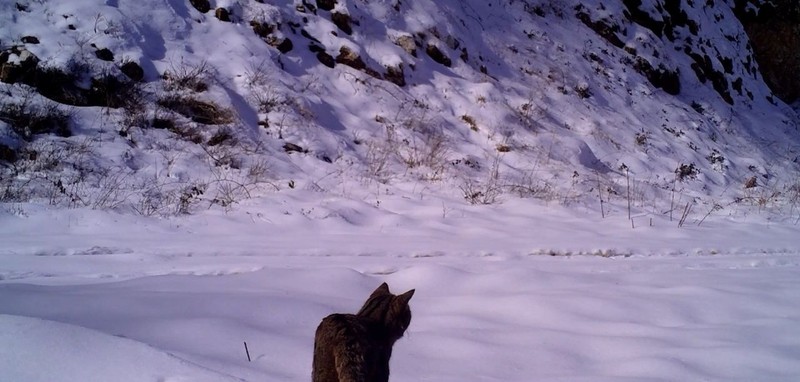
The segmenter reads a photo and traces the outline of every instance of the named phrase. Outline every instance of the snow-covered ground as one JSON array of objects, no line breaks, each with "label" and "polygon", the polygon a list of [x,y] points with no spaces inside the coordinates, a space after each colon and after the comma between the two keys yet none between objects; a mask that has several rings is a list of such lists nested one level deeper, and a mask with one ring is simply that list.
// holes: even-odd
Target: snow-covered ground
[{"label": "snow-covered ground", "polygon": [[[712,216],[698,226],[697,218],[680,228],[665,217],[632,229],[625,213],[603,218],[591,211],[508,203],[498,206],[458,206],[442,215],[441,204],[387,198],[383,210],[338,199],[316,204],[314,215],[282,210],[276,206],[251,204],[226,215],[205,214],[160,220],[88,210],[34,209],[1,214],[0,317],[1,334],[0,369],[7,381],[264,381],[309,381],[314,329],[323,316],[335,312],[355,312],[374,287],[385,280],[395,292],[415,288],[411,329],[396,345],[392,361],[392,381],[795,381],[800,375],[800,305],[800,255],[797,225],[771,223],[755,216],[747,222]],[[245,341],[253,361],[247,362]]]},{"label": "snow-covered ground", "polygon": [[[118,75],[123,62],[139,63],[145,80],[134,84],[144,100],[135,107],[58,106],[72,118],[72,137],[19,136],[6,116],[0,125],[0,381],[309,381],[315,325],[330,312],[355,312],[375,286],[386,280],[395,293],[415,288],[412,325],[393,351],[391,381],[800,381],[800,204],[798,115],[772,95],[755,67],[747,37],[726,2],[678,2],[687,18],[670,39],[628,19],[623,1],[339,0],[331,12],[307,6],[317,2],[219,0],[211,5],[231,11],[231,23],[180,0],[46,2],[0,0],[0,47],[8,63],[35,54],[44,68],[82,67],[81,87],[98,74]],[[204,124],[163,105],[170,96],[208,101],[231,114],[218,124]],[[2,83],[2,110],[49,104],[31,86]],[[681,89],[677,96],[655,86],[644,73],[645,62],[678,76]],[[339,63],[333,69],[321,63],[319,52],[338,57],[343,47],[358,54],[372,73]],[[709,81],[700,79],[689,51],[705,58],[703,71],[723,73],[733,105]],[[660,0],[644,0],[640,9],[656,21],[668,16]],[[174,78],[194,72],[207,89],[176,86]],[[402,63],[405,87],[378,78]],[[425,51],[433,46],[452,60],[446,66]],[[274,42],[292,39],[295,49],[280,54]],[[112,62],[95,56],[102,47],[114,52]],[[348,15],[352,34],[342,29],[342,15]]]}]

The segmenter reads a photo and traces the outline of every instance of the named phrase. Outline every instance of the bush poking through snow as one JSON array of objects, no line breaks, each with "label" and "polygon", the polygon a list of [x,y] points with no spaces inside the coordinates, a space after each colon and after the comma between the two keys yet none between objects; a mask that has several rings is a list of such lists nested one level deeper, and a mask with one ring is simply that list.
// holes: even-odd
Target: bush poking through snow
[{"label": "bush poking through snow", "polygon": [[449,162],[448,157],[450,151],[449,144],[442,125],[442,121],[429,116],[430,105],[418,100],[411,100],[402,104],[392,119],[379,115],[374,120],[385,127],[385,134],[383,138],[370,143],[366,160],[369,174],[376,177],[382,181],[386,180],[386,172],[391,172],[392,164],[398,162],[403,164],[407,170],[412,170],[423,179],[432,180],[437,180],[441,178]]},{"label": "bush poking through snow", "polygon": [[236,140],[231,132],[229,128],[221,128],[208,140],[207,145],[210,146],[215,146],[223,144],[232,145],[236,145]]},{"label": "bush poking through snow", "polygon": [[752,176],[745,182],[744,187],[744,188],[748,189],[757,187],[758,184],[756,176]]},{"label": "bush poking through snow", "polygon": [[481,182],[471,178],[467,178],[458,186],[465,200],[474,205],[477,204],[486,205],[496,203],[503,192],[503,186],[500,182],[500,174],[501,154],[496,154],[493,159],[492,166],[486,180]]},{"label": "bush poking through snow", "polygon": [[59,105],[51,101],[43,100],[34,100],[32,95],[28,95],[18,102],[10,102],[0,105],[0,121],[7,123],[10,127],[12,132],[22,139],[30,142],[37,134],[55,134],[62,137],[67,137],[71,135],[70,124],[71,117],[69,113],[65,112]]},{"label": "bush poking through snow", "polygon": [[165,71],[162,75],[165,90],[171,91],[180,90],[189,90],[195,92],[203,92],[209,89],[208,83],[212,77],[212,70],[205,60],[197,64],[191,64],[181,61],[181,64],[172,64],[169,70]]},{"label": "bush poking through snow", "polygon": [[476,205],[484,205],[495,204],[502,193],[502,188],[494,181],[490,181],[485,183],[481,183],[472,179],[466,179],[459,187],[465,200],[471,204]]},{"label": "bush poking through snow", "polygon": [[176,206],[177,210],[177,214],[183,214],[181,215],[189,214],[193,205],[197,204],[204,193],[206,189],[207,185],[198,183],[184,187],[181,189],[178,202]]},{"label": "bush poking through snow", "polygon": [[649,135],[649,133],[645,133],[644,131],[640,132],[637,132],[635,136],[635,142],[637,146],[643,147],[647,147]]},{"label": "bush poking through snow", "polygon": [[725,157],[721,155],[717,149],[713,149],[711,154],[705,157],[711,164],[713,169],[717,171],[722,172],[727,167],[725,164]]},{"label": "bush poking through snow", "polygon": [[528,171],[517,181],[507,185],[508,189],[522,198],[533,198],[547,201],[559,199],[552,185],[546,181],[542,181],[534,176],[534,171]]},{"label": "bush poking through snow", "polygon": [[233,113],[228,109],[217,105],[211,102],[200,100],[191,96],[185,96],[175,94],[159,99],[158,105],[182,115],[197,123],[209,125],[219,125],[234,122]]},{"label": "bush poking through snow", "polygon": [[469,126],[471,130],[476,132],[479,131],[478,125],[473,117],[465,114],[460,117],[461,120]]},{"label": "bush poking through snow", "polygon": [[678,180],[683,181],[687,180],[696,179],[699,172],[694,163],[689,164],[682,164],[678,166],[675,171]]},{"label": "bush poking through snow", "polygon": [[94,168],[96,142],[88,139],[76,142],[68,140],[56,141],[39,139],[23,145],[17,152],[17,160],[8,168],[0,168],[3,172],[0,178],[0,202],[45,202],[51,205],[65,207],[89,207],[93,205],[96,196],[89,191],[106,177],[108,170]]},{"label": "bush poking through snow", "polygon": [[512,150],[510,146],[506,144],[497,144],[496,146],[496,150],[501,153],[507,153],[511,151]]},{"label": "bush poking through snow", "polygon": [[579,97],[583,99],[584,99],[588,98],[592,96],[592,92],[591,91],[588,83],[582,82],[574,87],[574,90]]}]

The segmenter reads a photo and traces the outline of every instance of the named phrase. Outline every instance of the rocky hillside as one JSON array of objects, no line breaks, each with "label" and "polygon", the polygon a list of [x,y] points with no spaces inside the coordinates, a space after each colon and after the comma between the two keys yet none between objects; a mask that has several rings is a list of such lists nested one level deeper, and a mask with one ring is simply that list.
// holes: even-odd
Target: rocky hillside
[{"label": "rocky hillside", "polygon": [[246,198],[271,197],[296,188],[366,200],[382,192],[416,195],[459,195],[466,203],[491,204],[513,196],[566,204],[632,203],[635,208],[663,214],[677,209],[676,196],[686,205],[704,203],[712,210],[740,206],[794,210],[800,194],[800,127],[797,115],[786,103],[797,100],[796,52],[796,15],[761,1],[639,0],[605,1],[443,0],[144,0],[136,2],[88,0],[64,2],[0,1],[0,103],[0,200],[130,211],[145,215],[170,215],[214,207],[231,208]]},{"label": "rocky hillside", "polygon": [[751,44],[765,81],[778,97],[790,104],[800,100],[800,78],[797,74],[800,70],[800,3],[788,0],[760,1],[744,1],[740,0],[735,2],[734,10],[738,18],[742,23],[751,41]]}]

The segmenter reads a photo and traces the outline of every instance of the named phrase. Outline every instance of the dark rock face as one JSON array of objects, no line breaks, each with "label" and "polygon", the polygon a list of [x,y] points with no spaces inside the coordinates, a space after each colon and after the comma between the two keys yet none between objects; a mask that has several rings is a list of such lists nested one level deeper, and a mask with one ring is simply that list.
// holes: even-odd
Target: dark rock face
[{"label": "dark rock face", "polygon": [[308,153],[308,150],[299,145],[293,143],[287,142],[283,145],[284,152],[289,153],[296,152],[301,153]]},{"label": "dark rock face", "polygon": [[633,66],[636,71],[645,76],[654,87],[659,88],[672,95],[676,95],[680,94],[680,76],[678,72],[670,70],[660,63],[656,69],[646,59],[637,56],[634,61]]},{"label": "dark rock face", "polygon": [[142,81],[144,78],[144,71],[141,66],[137,63],[132,61],[128,61],[123,63],[120,69],[122,73],[132,80],[138,82]]},{"label": "dark rock face", "polygon": [[294,45],[292,41],[288,38],[278,36],[277,32],[278,30],[278,26],[253,20],[249,23],[254,32],[264,41],[269,45],[276,48],[282,53],[287,53],[293,49]]},{"label": "dark rock face", "polygon": [[[116,108],[125,106],[130,100],[135,98],[136,88],[131,81],[109,74],[91,78],[91,85],[88,90],[78,85],[79,79],[88,74],[85,67],[65,68],[42,67],[39,63],[39,59],[29,51],[19,47],[13,47],[0,53],[0,81],[11,84],[16,83],[22,83],[34,88],[43,96],[59,103],[75,106],[99,106]],[[16,63],[8,60],[12,54],[19,57]]]},{"label": "dark rock face", "polygon": [[211,7],[209,0],[189,0],[190,4],[201,13],[205,13],[209,11]]},{"label": "dark rock face", "polygon": [[[800,100],[800,66],[800,3],[795,0],[775,0],[768,2],[761,0],[736,0],[734,10],[736,15],[742,23],[749,37],[755,57],[765,82],[776,95],[785,102],[792,103]],[[756,11],[751,10],[748,6],[755,6]]]},{"label": "dark rock face", "polygon": [[577,18],[588,27],[594,31],[600,36],[613,45],[619,48],[623,48],[624,44],[617,35],[620,31],[619,26],[612,23],[608,20],[601,20],[593,21],[583,5],[578,5],[575,9]]},{"label": "dark rock face", "polygon": [[217,8],[215,11],[215,17],[221,21],[226,22],[231,22],[230,13],[226,8]]},{"label": "dark rock face", "polygon": [[320,9],[324,10],[329,11],[333,9],[337,3],[337,0],[316,0],[317,6]]},{"label": "dark rock face", "polygon": [[103,48],[96,51],[95,52],[96,57],[101,60],[110,62],[114,60],[114,56],[112,52],[107,48]]},{"label": "dark rock face", "polygon": [[0,142],[0,162],[7,162],[12,163],[16,161],[17,160],[17,156],[15,150],[8,146],[4,145]]},{"label": "dark rock face", "polygon": [[401,63],[400,65],[395,67],[393,66],[388,66],[386,69],[385,79],[401,87],[405,86],[406,84],[403,68]]},{"label": "dark rock face", "polygon": [[276,43],[275,47],[282,53],[287,53],[293,49],[293,45],[292,41],[288,38],[283,39]]},{"label": "dark rock face", "polygon": [[417,49],[416,43],[413,37],[409,35],[401,36],[396,39],[395,44],[399,46],[408,53],[414,57],[417,57],[416,47]]},{"label": "dark rock face", "polygon": [[21,42],[27,44],[39,44],[40,42],[38,38],[34,36],[24,36],[21,38]]},{"label": "dark rock face", "polygon": [[347,14],[338,12],[334,12],[331,16],[332,21],[340,30],[349,35],[353,32],[351,24],[351,17]]},{"label": "dark rock face", "polygon": [[344,64],[358,70],[363,70],[366,68],[366,64],[364,62],[358,54],[345,46],[341,46],[339,54],[336,58],[336,63]]},{"label": "dark rock face", "polygon": [[452,63],[451,59],[434,44],[428,44],[426,48],[426,54],[430,57],[436,62],[442,65],[447,67],[451,67]]},{"label": "dark rock face", "polygon": [[317,58],[319,62],[328,67],[331,68],[335,67],[335,59],[329,54],[323,50],[320,50],[316,52],[316,58]]},{"label": "dark rock face", "polygon": [[[17,47],[12,47],[7,50],[0,52],[0,81],[11,84],[20,82],[34,73],[40,60],[29,51],[23,48]],[[19,56],[18,63],[9,62],[9,58],[13,55]]]}]

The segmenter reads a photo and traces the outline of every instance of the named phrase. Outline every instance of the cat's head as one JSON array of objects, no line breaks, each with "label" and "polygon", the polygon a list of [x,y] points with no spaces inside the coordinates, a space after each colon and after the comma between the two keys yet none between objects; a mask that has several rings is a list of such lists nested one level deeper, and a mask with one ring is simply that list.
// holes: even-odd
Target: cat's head
[{"label": "cat's head", "polygon": [[357,314],[359,316],[369,318],[381,322],[388,331],[393,340],[396,340],[403,336],[411,321],[411,314],[409,302],[415,291],[414,289],[408,291],[400,295],[393,295],[389,290],[387,283],[382,283],[370,296]]}]

